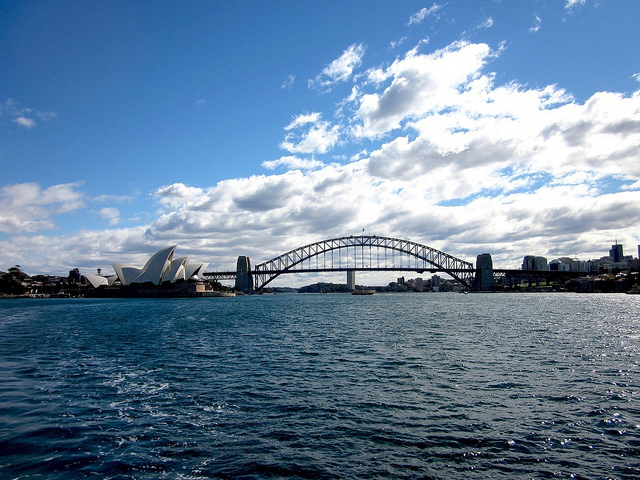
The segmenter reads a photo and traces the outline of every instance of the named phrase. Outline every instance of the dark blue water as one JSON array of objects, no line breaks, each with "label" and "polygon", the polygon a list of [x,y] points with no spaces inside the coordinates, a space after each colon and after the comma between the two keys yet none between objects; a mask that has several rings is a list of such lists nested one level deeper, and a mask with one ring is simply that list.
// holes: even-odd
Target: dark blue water
[{"label": "dark blue water", "polygon": [[640,295],[509,294],[286,295],[199,299],[143,300],[0,300],[0,478],[137,478],[416,478],[462,479],[471,478],[552,478],[625,479],[640,478]]}]

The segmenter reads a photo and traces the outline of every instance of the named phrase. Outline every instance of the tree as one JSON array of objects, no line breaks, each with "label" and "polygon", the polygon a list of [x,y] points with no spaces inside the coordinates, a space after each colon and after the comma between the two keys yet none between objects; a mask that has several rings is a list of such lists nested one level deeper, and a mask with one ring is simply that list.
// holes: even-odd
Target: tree
[{"label": "tree", "polygon": [[22,271],[20,265],[17,265],[8,269],[8,272],[0,272],[0,293],[4,294],[15,295],[25,294],[26,289],[21,283],[28,278],[28,275]]}]

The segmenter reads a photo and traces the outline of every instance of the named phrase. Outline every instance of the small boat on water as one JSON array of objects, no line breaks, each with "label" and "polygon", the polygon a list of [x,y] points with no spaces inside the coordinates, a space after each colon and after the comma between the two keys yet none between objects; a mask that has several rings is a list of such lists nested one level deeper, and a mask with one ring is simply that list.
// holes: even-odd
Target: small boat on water
[{"label": "small boat on water", "polygon": [[353,295],[373,295],[375,291],[373,290],[354,290],[350,293]]}]

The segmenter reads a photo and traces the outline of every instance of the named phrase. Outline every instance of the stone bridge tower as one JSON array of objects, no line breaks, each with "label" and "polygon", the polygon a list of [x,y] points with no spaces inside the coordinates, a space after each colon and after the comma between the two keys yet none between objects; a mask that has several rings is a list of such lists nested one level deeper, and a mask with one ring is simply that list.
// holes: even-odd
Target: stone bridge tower
[{"label": "stone bridge tower", "polygon": [[251,293],[254,291],[253,279],[251,273],[250,257],[245,256],[239,256],[237,260],[236,277],[235,286],[239,291]]},{"label": "stone bridge tower", "polygon": [[493,270],[492,257],[488,252],[477,256],[475,279],[474,280],[474,290],[490,290],[494,284]]}]

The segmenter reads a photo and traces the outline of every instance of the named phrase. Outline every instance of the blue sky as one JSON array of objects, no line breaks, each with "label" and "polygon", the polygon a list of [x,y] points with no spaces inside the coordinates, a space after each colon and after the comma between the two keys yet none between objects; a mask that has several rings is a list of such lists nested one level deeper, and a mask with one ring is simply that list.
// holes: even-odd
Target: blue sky
[{"label": "blue sky", "polygon": [[139,262],[163,246],[178,243],[182,252],[226,270],[241,253],[259,262],[306,243],[362,231],[414,240],[472,261],[479,252],[491,251],[497,264],[517,267],[524,255],[600,257],[617,238],[634,257],[640,240],[640,54],[637,49],[640,3],[635,1],[483,1],[470,2],[364,1],[340,2],[283,1],[265,2],[0,2],[0,270],[19,263],[30,273],[63,273],[76,266],[89,272],[117,261]]}]

